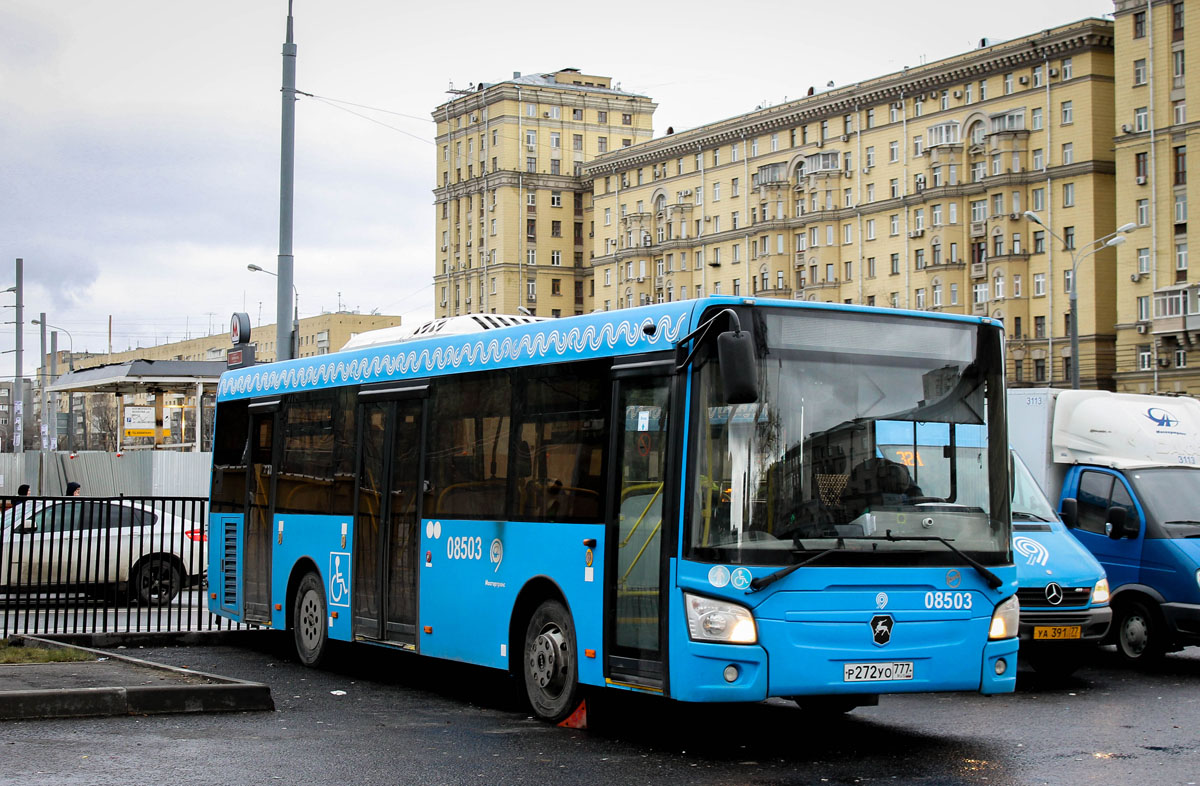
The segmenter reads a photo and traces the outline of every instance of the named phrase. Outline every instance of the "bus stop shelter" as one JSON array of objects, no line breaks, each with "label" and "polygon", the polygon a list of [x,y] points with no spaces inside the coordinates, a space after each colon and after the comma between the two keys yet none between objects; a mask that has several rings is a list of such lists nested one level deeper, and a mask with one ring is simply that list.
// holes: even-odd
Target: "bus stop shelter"
[{"label": "bus stop shelter", "polygon": [[[198,453],[203,445],[203,397],[205,393],[215,394],[220,375],[227,368],[226,361],[131,360],[121,363],[104,365],[70,372],[61,376],[47,390],[52,393],[92,393],[111,394],[117,397],[118,446],[122,445],[126,436],[154,437],[153,447],[189,448]],[[192,414],[196,439],[190,443],[164,444],[163,394],[195,395]],[[140,394],[154,394],[153,423],[139,411],[135,422],[127,421],[124,396]]]}]

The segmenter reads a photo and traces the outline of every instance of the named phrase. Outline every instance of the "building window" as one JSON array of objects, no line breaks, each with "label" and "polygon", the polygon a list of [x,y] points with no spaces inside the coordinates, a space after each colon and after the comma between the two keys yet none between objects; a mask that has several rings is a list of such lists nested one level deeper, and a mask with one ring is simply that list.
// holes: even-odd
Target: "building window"
[{"label": "building window", "polygon": [[1061,124],[1065,125],[1073,123],[1073,101],[1065,101],[1061,103]]},{"label": "building window", "polygon": [[1188,248],[1186,242],[1180,242],[1175,244],[1175,269],[1178,271],[1186,271],[1188,267]]},{"label": "building window", "polygon": [[1046,275],[1043,273],[1036,273],[1033,277],[1033,296],[1037,297],[1046,295],[1045,279]]},{"label": "building window", "polygon": [[1065,249],[1072,250],[1075,248],[1075,226],[1069,226],[1064,228],[1063,235]]},{"label": "building window", "polygon": [[1146,14],[1143,10],[1133,13],[1133,38],[1143,38],[1146,34]]},{"label": "building window", "polygon": [[1045,231],[1035,231],[1033,234],[1033,253],[1038,254],[1045,253]]},{"label": "building window", "polygon": [[1149,223],[1149,199],[1140,199],[1136,201],[1136,223],[1140,226],[1147,226]]},{"label": "building window", "polygon": [[1061,62],[1061,70],[1060,75],[1062,80],[1068,80],[1073,78],[1073,63],[1072,58],[1063,58]]},{"label": "building window", "polygon": [[1177,125],[1186,123],[1186,104],[1185,100],[1179,100],[1172,103],[1173,119],[1173,123]]},{"label": "building window", "polygon": [[1073,164],[1073,143],[1064,143],[1062,146],[1062,165]]},{"label": "building window", "polygon": [[1074,183],[1067,183],[1063,185],[1063,207],[1072,207],[1075,203]]},{"label": "building window", "polygon": [[890,273],[894,275],[899,273],[899,253],[894,253],[890,255]]},{"label": "building window", "polygon": [[1187,182],[1186,157],[1186,146],[1177,146],[1173,148],[1173,163],[1174,185],[1185,185]]},{"label": "building window", "polygon": [[626,113],[622,113],[622,125],[632,125],[632,114]]},{"label": "building window", "polygon": [[1148,107],[1135,107],[1133,128],[1134,132],[1144,132],[1148,130]]},{"label": "building window", "polygon": [[899,142],[895,141],[889,142],[889,162],[894,163],[899,162]]},{"label": "building window", "polygon": [[1138,347],[1138,369],[1144,371],[1152,370],[1152,354],[1150,346],[1146,345],[1142,345]]},{"label": "building window", "polygon": [[1145,58],[1135,60],[1133,66],[1133,86],[1139,86],[1147,84],[1147,63]]},{"label": "building window", "polygon": [[1173,75],[1173,80],[1172,87],[1176,89],[1184,88],[1185,84],[1185,50],[1177,50],[1172,53]]}]

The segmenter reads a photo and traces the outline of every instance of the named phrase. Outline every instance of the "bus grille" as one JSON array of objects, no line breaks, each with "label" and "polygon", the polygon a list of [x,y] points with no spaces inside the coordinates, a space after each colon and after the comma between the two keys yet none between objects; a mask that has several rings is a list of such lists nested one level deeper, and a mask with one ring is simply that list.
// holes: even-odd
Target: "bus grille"
[{"label": "bus grille", "polygon": [[234,520],[226,520],[224,528],[224,552],[223,556],[224,564],[223,576],[224,604],[226,608],[237,608],[237,573],[235,568],[238,556],[237,549],[238,521]]}]

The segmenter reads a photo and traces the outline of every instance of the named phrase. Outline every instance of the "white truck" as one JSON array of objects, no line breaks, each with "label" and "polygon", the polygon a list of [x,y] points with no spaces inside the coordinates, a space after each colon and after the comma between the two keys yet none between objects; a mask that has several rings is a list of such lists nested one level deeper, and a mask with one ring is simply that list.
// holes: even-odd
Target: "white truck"
[{"label": "white truck", "polygon": [[1113,623],[1109,634],[1123,660],[1148,663],[1165,652],[1200,643],[1200,401],[1190,398],[1042,388],[1008,391],[1009,439],[1073,534],[1103,565],[1110,585]]}]

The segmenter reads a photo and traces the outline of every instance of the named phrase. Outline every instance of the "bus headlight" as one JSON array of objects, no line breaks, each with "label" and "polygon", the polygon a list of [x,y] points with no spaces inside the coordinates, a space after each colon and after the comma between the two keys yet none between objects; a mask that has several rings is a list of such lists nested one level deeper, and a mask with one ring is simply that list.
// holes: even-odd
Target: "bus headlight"
[{"label": "bus headlight", "polygon": [[993,640],[1011,638],[1018,635],[1019,627],[1019,603],[1015,595],[998,604],[993,614],[988,638]]},{"label": "bus headlight", "polygon": [[757,641],[757,631],[753,616],[747,608],[734,603],[688,593],[684,593],[690,639],[696,641],[752,644]]},{"label": "bus headlight", "polygon": [[1092,598],[1092,602],[1096,604],[1108,603],[1110,599],[1110,594],[1109,585],[1105,577],[1097,582],[1093,591]]}]

